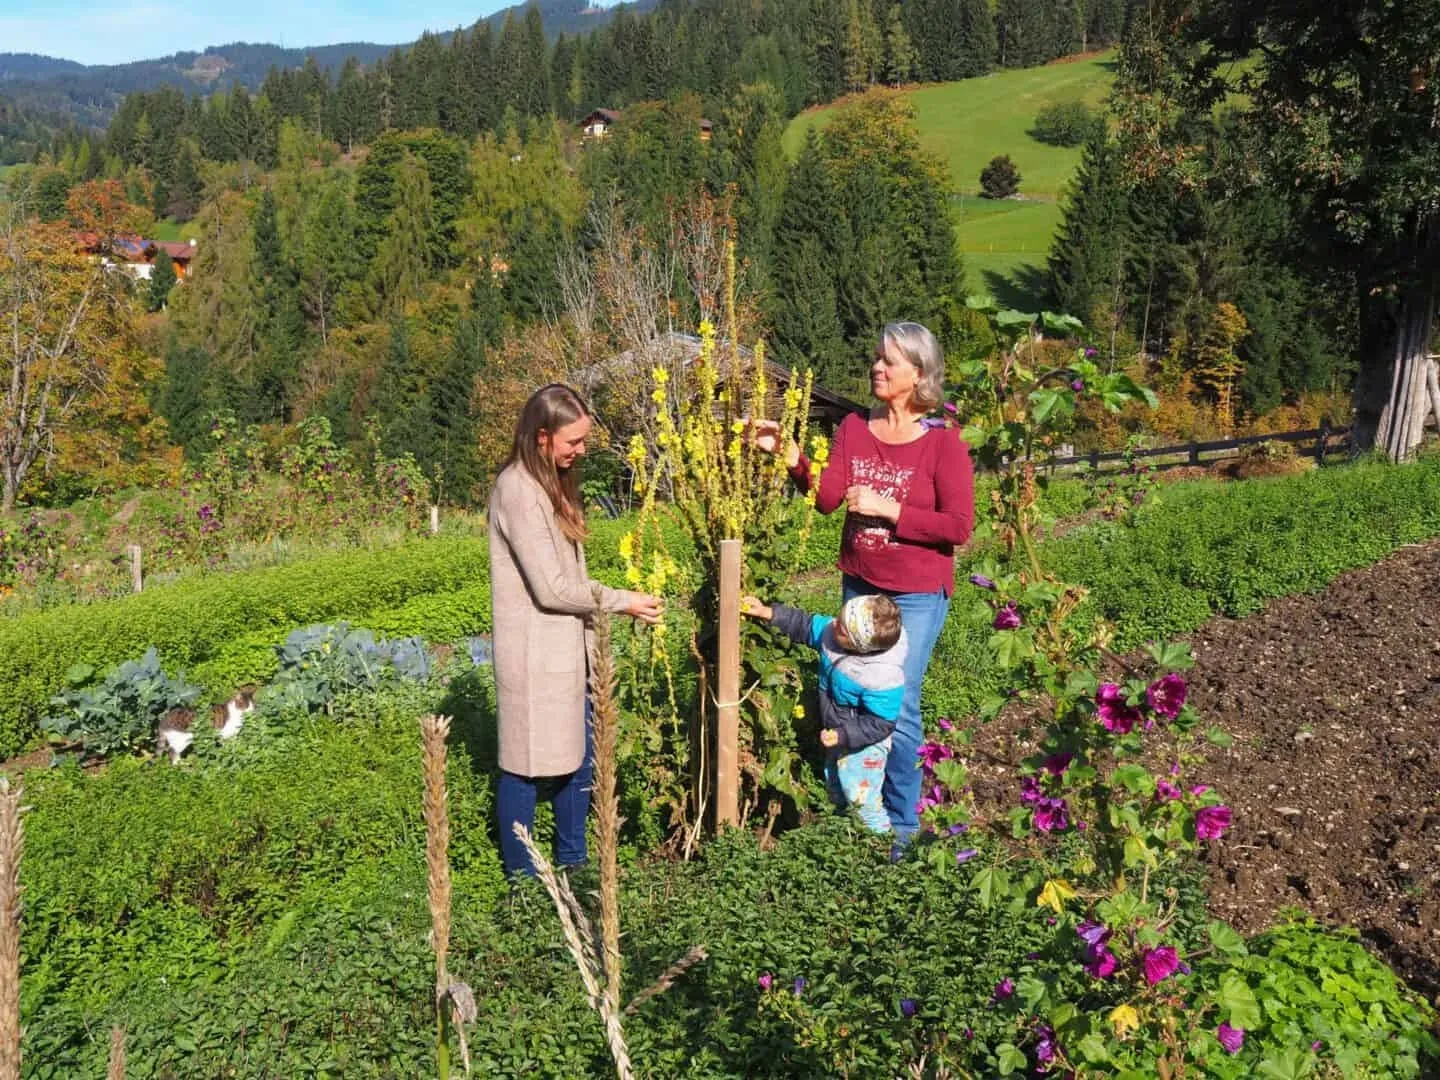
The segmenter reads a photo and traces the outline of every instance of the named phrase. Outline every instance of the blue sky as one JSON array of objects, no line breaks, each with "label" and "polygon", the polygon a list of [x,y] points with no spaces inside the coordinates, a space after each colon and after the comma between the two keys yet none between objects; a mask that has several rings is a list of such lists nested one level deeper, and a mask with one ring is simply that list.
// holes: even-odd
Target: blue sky
[{"label": "blue sky", "polygon": [[358,41],[392,44],[413,40],[426,30],[450,31],[510,4],[508,0],[299,0],[13,0],[0,0],[0,52],[32,52],[93,64],[114,64],[237,41],[266,42],[298,47]]}]

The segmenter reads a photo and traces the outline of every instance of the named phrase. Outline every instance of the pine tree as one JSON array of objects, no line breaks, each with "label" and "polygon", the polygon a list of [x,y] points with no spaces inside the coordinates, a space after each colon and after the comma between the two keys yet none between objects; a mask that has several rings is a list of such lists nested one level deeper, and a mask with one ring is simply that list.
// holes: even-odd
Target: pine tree
[{"label": "pine tree", "polygon": [[1123,318],[1128,221],[1127,194],[1122,174],[1119,151],[1102,127],[1093,133],[1084,150],[1081,163],[1064,196],[1061,225],[1053,242],[1048,262],[1053,291],[1059,310],[1077,316],[1094,330],[1113,331]]},{"label": "pine tree", "polygon": [[905,28],[900,4],[891,4],[888,16],[886,32],[886,56],[885,67],[887,80],[893,86],[898,86],[910,80],[914,72],[916,60],[916,52],[909,34]]},{"label": "pine tree", "polygon": [[272,192],[267,188],[256,211],[252,228],[253,261],[252,280],[255,293],[256,330],[255,335],[256,362],[253,366],[252,399],[248,406],[249,418],[258,421],[288,421],[297,389],[295,382],[304,345],[305,325],[299,301],[298,274],[285,249],[279,230],[276,201]]},{"label": "pine tree", "polygon": [[161,311],[165,306],[170,292],[177,283],[178,279],[171,256],[163,248],[157,254],[152,266],[147,295],[147,309],[152,312]]},{"label": "pine tree", "polygon": [[196,346],[182,346],[172,340],[164,356],[165,377],[156,400],[157,411],[165,418],[172,440],[184,449],[187,460],[198,461],[211,447],[209,436],[211,420],[220,405],[210,385],[212,359],[207,352]]},{"label": "pine tree", "polygon": [[380,310],[402,311],[406,302],[418,299],[428,278],[432,263],[428,240],[434,229],[434,209],[429,178],[422,162],[407,151],[396,170],[395,207],[390,219],[387,234],[377,253],[374,274]]}]

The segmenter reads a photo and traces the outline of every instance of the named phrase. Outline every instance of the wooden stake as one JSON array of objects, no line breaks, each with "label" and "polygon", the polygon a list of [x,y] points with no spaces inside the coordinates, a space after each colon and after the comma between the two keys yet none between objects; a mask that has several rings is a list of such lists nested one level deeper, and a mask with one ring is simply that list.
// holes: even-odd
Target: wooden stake
[{"label": "wooden stake", "polygon": [[431,535],[438,535],[439,529],[439,509],[438,505],[430,505],[430,523],[429,527]]},{"label": "wooden stake", "polygon": [[739,755],[740,611],[741,561],[742,549],[741,540],[721,540],[720,545],[719,630],[717,688],[716,769],[716,826],[739,825],[738,759]]},{"label": "wooden stake", "polygon": [[130,559],[132,583],[133,593],[141,593],[143,585],[142,562],[142,550],[140,545],[127,545],[127,549]]}]

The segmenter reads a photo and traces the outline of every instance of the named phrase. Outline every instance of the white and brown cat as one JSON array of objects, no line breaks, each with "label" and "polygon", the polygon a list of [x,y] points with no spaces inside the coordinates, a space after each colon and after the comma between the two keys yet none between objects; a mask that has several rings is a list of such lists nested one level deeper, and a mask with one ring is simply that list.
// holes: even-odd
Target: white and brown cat
[{"label": "white and brown cat", "polygon": [[[168,711],[160,720],[157,735],[157,752],[169,752],[172,763],[177,762],[185,750],[193,743],[195,736],[193,728],[197,712],[193,708],[177,707]],[[228,701],[214,705],[211,711],[211,724],[222,741],[232,738],[240,732],[245,718],[254,708],[255,686],[240,688]]]}]

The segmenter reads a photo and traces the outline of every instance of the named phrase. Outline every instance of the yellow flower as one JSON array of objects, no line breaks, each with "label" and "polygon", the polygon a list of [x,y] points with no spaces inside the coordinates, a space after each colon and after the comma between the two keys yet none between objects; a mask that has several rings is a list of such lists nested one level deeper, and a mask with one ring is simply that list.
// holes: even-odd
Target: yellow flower
[{"label": "yellow flower", "polygon": [[657,386],[663,386],[668,382],[669,376],[668,372],[664,369],[658,366],[653,369],[652,374],[653,380]]},{"label": "yellow flower", "polygon": [[1124,1039],[1130,1031],[1139,1028],[1139,1015],[1133,1007],[1127,1004],[1122,1004],[1109,1013],[1108,1018],[1113,1027],[1117,1037]]},{"label": "yellow flower", "polygon": [[1036,906],[1048,906],[1058,914],[1062,913],[1065,901],[1076,897],[1077,893],[1064,879],[1051,879],[1046,882],[1037,898]]},{"label": "yellow flower", "polygon": [[626,571],[625,577],[627,584],[634,586],[639,586],[643,579],[641,571],[637,566],[630,566]]},{"label": "yellow flower", "polygon": [[784,397],[785,406],[790,410],[798,409],[800,402],[801,394],[799,390],[795,388],[791,388],[786,391]]},{"label": "yellow flower", "polygon": [[803,719],[805,716],[805,710],[802,704],[796,703],[792,710],[792,716],[796,719]]},{"label": "yellow flower", "polygon": [[735,435],[742,435],[745,429],[745,422],[742,420],[735,420],[731,425],[731,432]]},{"label": "yellow flower", "polygon": [[645,461],[647,453],[643,437],[637,433],[631,437],[626,459],[636,468]]},{"label": "yellow flower", "polygon": [[702,320],[699,327],[699,331],[702,338],[713,338],[715,334],[715,328],[712,322],[708,320]]},{"label": "yellow flower", "polygon": [[633,558],[634,550],[634,536],[633,532],[627,532],[621,537],[618,547],[619,553],[624,560],[628,562]]},{"label": "yellow flower", "polygon": [[652,401],[658,405],[664,405],[666,401],[666,395],[665,390],[661,387],[657,386],[652,392],[651,397]]}]

